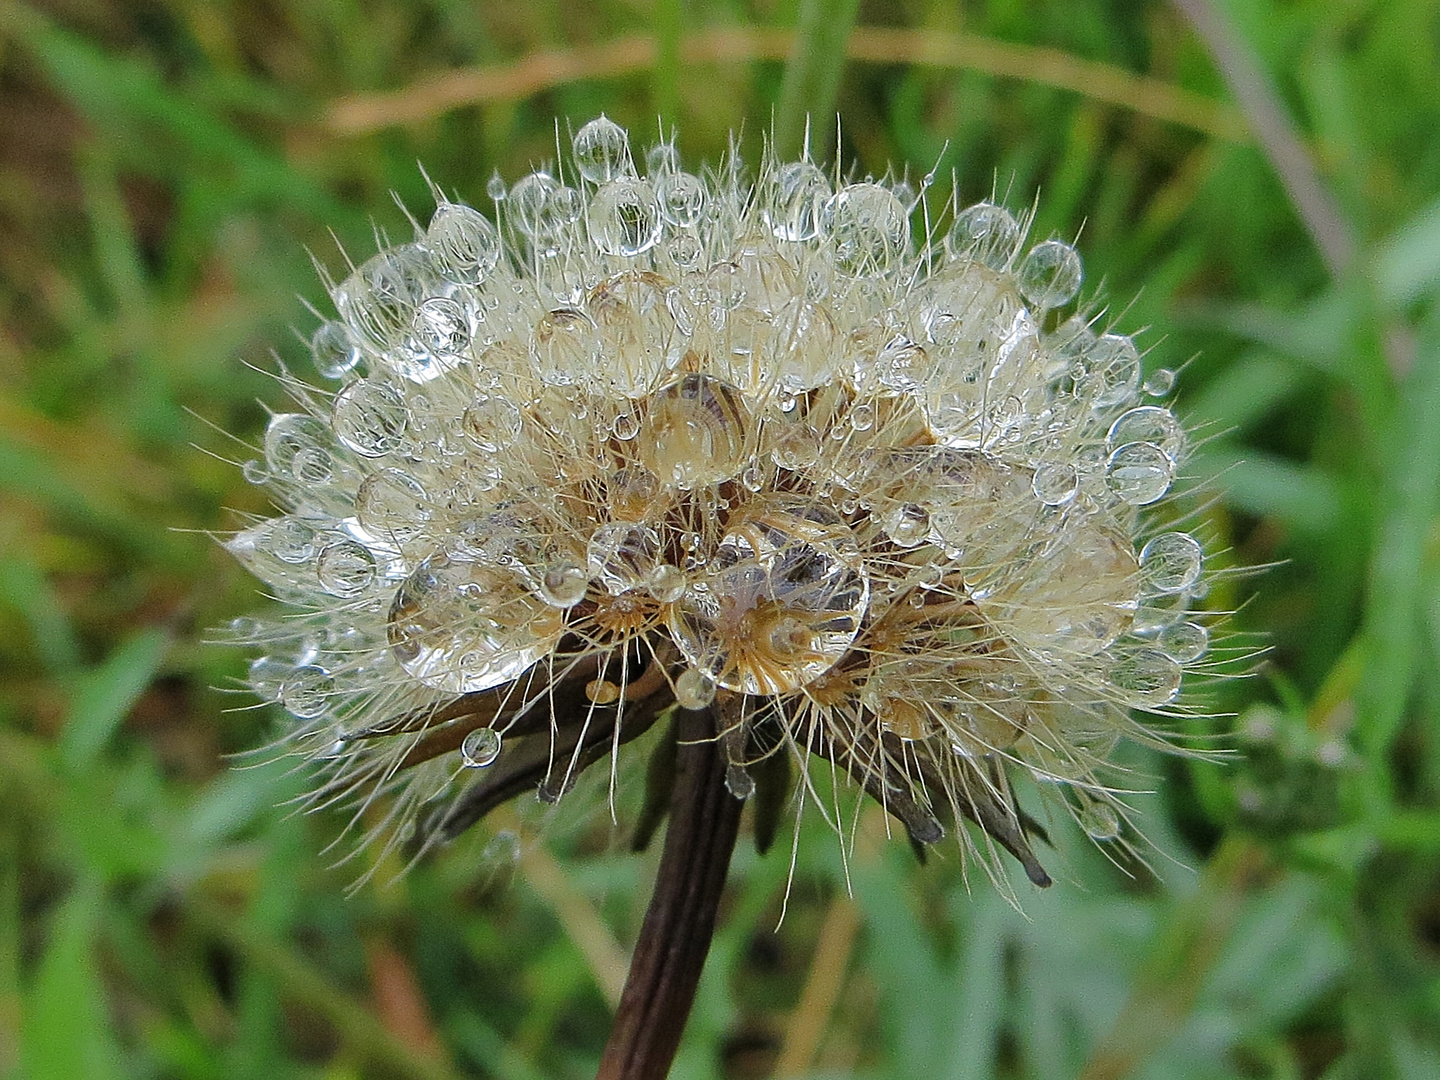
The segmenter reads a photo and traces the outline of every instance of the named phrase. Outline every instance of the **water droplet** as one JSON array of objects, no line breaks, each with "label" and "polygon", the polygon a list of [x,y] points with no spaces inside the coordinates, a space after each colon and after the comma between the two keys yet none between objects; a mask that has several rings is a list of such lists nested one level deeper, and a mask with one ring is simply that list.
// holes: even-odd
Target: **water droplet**
[{"label": "water droplet", "polygon": [[1181,532],[1168,532],[1154,537],[1143,546],[1139,555],[1143,585],[1150,591],[1161,593],[1181,593],[1190,590],[1199,579],[1203,564],[1203,553],[1200,545],[1191,535]]},{"label": "water droplet", "polygon": [[314,365],[318,373],[326,378],[339,379],[356,367],[361,358],[361,351],[349,329],[342,323],[334,320],[323,323],[313,334],[309,344]]},{"label": "water droplet", "polygon": [[677,600],[684,594],[687,584],[686,574],[679,567],[666,563],[661,563],[655,567],[649,576],[648,587],[651,596],[661,603],[671,603]]},{"label": "water droplet", "polygon": [[1020,241],[1022,231],[1016,219],[1003,207],[985,201],[969,207],[959,213],[952,228],[945,241],[946,249],[952,259],[972,259],[994,269],[1001,269],[1008,263]]},{"label": "water droplet", "polygon": [[538,321],[530,337],[530,351],[543,378],[552,385],[570,385],[596,369],[599,345],[595,324],[585,312],[571,308],[561,308],[549,312]]},{"label": "water droplet", "polygon": [[603,115],[583,125],[575,135],[572,142],[572,153],[576,167],[584,178],[597,185],[609,183],[631,169],[628,134],[626,130]]},{"label": "water droplet", "polygon": [[1178,622],[1163,629],[1156,640],[1158,649],[1183,666],[1194,663],[1203,657],[1209,645],[1209,634],[1205,627],[1193,622]]},{"label": "water droplet", "polygon": [[249,484],[258,486],[266,484],[270,481],[271,477],[261,461],[254,459],[250,459],[243,463],[241,467],[242,478]]},{"label": "water droplet", "polygon": [[322,422],[306,414],[276,414],[268,423],[264,439],[265,461],[270,474],[275,477],[292,479],[305,483],[322,483],[330,479],[333,472],[333,459],[328,448],[331,444],[330,433]]},{"label": "water droplet", "polygon": [[507,196],[506,186],[497,168],[487,182],[486,189],[487,195],[496,203],[504,201]]},{"label": "water droplet", "polygon": [[647,181],[632,177],[622,177],[611,181],[599,189],[591,203],[588,218],[591,236],[598,248],[605,254],[634,257],[648,250],[658,242],[662,229],[662,221],[653,190]]},{"label": "water droplet", "polygon": [[561,609],[568,609],[583,600],[588,588],[588,580],[585,570],[573,562],[563,561],[546,567],[540,577],[538,588],[539,595],[550,606]]},{"label": "water droplet", "polygon": [[1156,649],[1136,649],[1124,655],[1113,664],[1109,673],[1110,682],[1122,695],[1129,704],[1142,708],[1159,707],[1173,702],[1179,692],[1183,671],[1175,660]]},{"label": "water droplet", "polygon": [[462,764],[468,768],[482,768],[490,765],[499,758],[502,748],[502,736],[490,726],[470,730],[464,737],[460,749]]},{"label": "water droplet", "polygon": [[867,182],[845,186],[826,202],[822,216],[822,226],[833,250],[837,269],[853,276],[861,276],[888,268],[892,262],[906,247],[909,239],[909,220],[905,209],[890,191],[877,184]]},{"label": "water droplet", "polygon": [[902,503],[885,516],[884,525],[886,533],[896,545],[905,548],[912,548],[926,541],[930,533],[931,524],[929,513],[924,506],[914,503]]},{"label": "water droplet", "polygon": [[1043,504],[1049,506],[1062,506],[1075,498],[1079,488],[1079,475],[1074,466],[1067,463],[1057,462],[1045,462],[1037,466],[1032,483],[1032,489],[1037,499]]},{"label": "water droplet", "polygon": [[855,431],[862,432],[869,431],[874,427],[875,419],[875,411],[873,406],[862,402],[854,405],[849,412],[848,417],[850,425]]},{"label": "water droplet", "polygon": [[757,463],[752,463],[743,470],[740,477],[743,488],[753,493],[761,491],[766,484],[766,472]]},{"label": "water droplet", "polygon": [[1159,446],[1172,458],[1178,458],[1184,446],[1184,433],[1179,422],[1168,409],[1155,406],[1141,406],[1127,411],[1115,420],[1107,433],[1107,448],[1112,450],[1127,443],[1144,442]]},{"label": "water droplet", "polygon": [[501,396],[478,395],[462,415],[462,428],[466,438],[479,448],[489,453],[494,453],[512,445],[521,432],[523,420],[520,410],[514,403]]},{"label": "water droplet", "polygon": [[281,561],[295,565],[307,563],[315,553],[315,531],[308,523],[288,515],[271,520],[264,541],[264,548]]},{"label": "water droplet", "polygon": [[1130,338],[1122,335],[1107,334],[1098,338],[1086,353],[1085,362],[1088,369],[1077,387],[1077,392],[1089,394],[1096,409],[1110,409],[1133,399],[1138,385],[1141,365],[1138,351]]},{"label": "water droplet", "polygon": [[415,312],[424,300],[442,291],[441,279],[428,251],[417,243],[396,246],[372,257],[334,289],[333,298],[340,316],[362,341],[383,352],[401,345],[410,334]]},{"label": "water droplet", "polygon": [[1115,449],[1107,459],[1106,476],[1108,485],[1122,501],[1134,505],[1145,505],[1156,501],[1167,493],[1173,480],[1175,463],[1163,449],[1150,443],[1140,442],[1125,444]]},{"label": "water droplet", "polygon": [[650,146],[646,151],[645,157],[647,174],[653,177],[678,171],[680,167],[680,159],[678,151],[672,142],[661,142]]},{"label": "water droplet", "polygon": [[707,675],[692,668],[686,668],[675,680],[675,696],[677,704],[683,709],[694,710],[703,709],[713,702],[716,692],[716,683]]},{"label": "water droplet", "polygon": [[751,425],[750,416],[740,391],[729,384],[702,374],[688,374],[651,397],[643,425],[644,434],[637,447],[638,458],[661,482],[685,489],[721,482],[735,476],[747,456]]},{"label": "water droplet", "polygon": [[426,686],[464,694],[500,685],[519,676],[558,643],[564,627],[562,614],[530,591],[526,577],[512,567],[462,560],[439,554],[422,561],[398,589],[390,607],[387,628],[392,653],[405,671]]},{"label": "water droplet", "polygon": [[261,656],[252,661],[249,666],[245,682],[257,696],[269,701],[279,701],[282,685],[294,669],[294,665],[271,656]]},{"label": "water droplet", "polygon": [[760,365],[760,384],[769,387],[777,382],[783,390],[797,392],[808,390],[832,381],[837,364],[844,355],[839,332],[826,307],[795,296],[775,313]]},{"label": "water droplet", "polygon": [[349,448],[366,457],[379,457],[396,451],[402,446],[407,416],[405,403],[397,391],[387,384],[366,380],[360,380],[342,389],[333,401],[332,426],[337,438]]},{"label": "water droplet", "polygon": [[1165,368],[1159,368],[1152,372],[1145,381],[1142,388],[1145,394],[1152,397],[1166,397],[1173,391],[1176,380],[1176,373],[1172,370]]},{"label": "water droplet", "polygon": [[352,539],[342,539],[326,545],[320,552],[316,562],[316,574],[322,588],[330,594],[344,598],[354,598],[365,592],[375,582],[377,574],[375,557],[369,548]]},{"label": "water droplet", "polygon": [[1078,292],[1082,278],[1082,267],[1080,257],[1073,247],[1060,241],[1048,240],[1033,247],[1021,262],[1017,275],[1018,284],[1023,297],[1037,309],[1046,310],[1068,303]]},{"label": "water droplet", "polygon": [[654,188],[661,214],[668,223],[681,228],[694,227],[702,215],[706,197],[704,185],[697,177],[688,173],[676,172],[660,176],[655,182]]},{"label": "water droplet", "polygon": [[824,209],[832,194],[831,187],[823,172],[810,162],[794,162],[781,165],[775,170],[773,181],[773,204],[763,211],[764,220],[778,239],[789,241],[804,241],[812,239],[819,233]]},{"label": "water droplet", "polygon": [[1121,819],[1117,811],[1109,803],[1098,802],[1087,805],[1078,813],[1078,820],[1083,830],[1093,840],[1102,842],[1116,840],[1121,834],[1122,828]]},{"label": "water droplet", "polygon": [[433,297],[424,301],[416,311],[413,328],[417,341],[422,348],[438,356],[449,357],[461,354],[469,347],[471,336],[469,321],[463,308],[456,301],[443,297]]},{"label": "water droplet", "polygon": [[356,515],[361,525],[375,533],[403,543],[420,532],[432,515],[426,490],[414,476],[398,468],[386,468],[370,475],[360,484],[355,497]]},{"label": "water droplet", "polygon": [[619,595],[644,585],[656,567],[660,548],[660,537],[652,527],[639,523],[619,521],[598,527],[592,534],[587,545],[587,565],[590,576],[600,582],[611,595]]},{"label": "water droplet", "polygon": [[279,698],[283,706],[294,716],[304,719],[313,719],[325,713],[335,689],[334,680],[326,669],[317,665],[307,664],[295,668],[286,676],[279,689]]},{"label": "water droplet", "polygon": [[751,507],[743,517],[733,519],[706,566],[704,578],[692,581],[683,598],[671,606],[668,621],[672,636],[688,663],[723,686],[749,694],[778,694],[799,688],[823,674],[845,655],[856,637],[868,603],[869,587],[853,534],[835,512],[809,498],[793,497]]},{"label": "water droplet", "polygon": [[893,337],[875,357],[868,371],[878,383],[891,393],[908,393],[917,389],[923,384],[929,373],[926,350],[904,335]]},{"label": "water droplet", "polygon": [[438,206],[427,230],[425,244],[430,251],[438,268],[449,280],[473,284],[481,281],[497,266],[501,253],[501,242],[498,231],[486,217],[469,206],[446,202]]}]

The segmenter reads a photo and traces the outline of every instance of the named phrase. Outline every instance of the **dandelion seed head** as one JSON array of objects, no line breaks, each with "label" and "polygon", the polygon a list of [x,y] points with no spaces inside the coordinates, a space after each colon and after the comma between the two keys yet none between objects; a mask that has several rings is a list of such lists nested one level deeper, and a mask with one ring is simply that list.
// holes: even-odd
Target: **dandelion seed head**
[{"label": "dandelion seed head", "polygon": [[[1027,240],[1027,221],[990,202],[938,209],[948,228],[916,237],[927,194],[893,178],[849,180],[765,153],[752,182],[736,157],[701,175],[682,171],[672,143],[635,157],[626,130],[603,117],[579,128],[568,162],[492,188],[496,217],[444,199],[420,235],[371,256],[330,290],[337,314],[309,339],[325,392],[293,383],[301,411],[274,416],[248,477],[267,486],[283,513],[242,527],[225,544],[287,607],[281,618],[245,621],[233,636],[264,648],[248,683],[291,715],[286,746],[314,758],[322,777],[314,801],[390,799],[392,825],[456,796],[505,761],[513,737],[556,738],[560,725],[610,717],[615,747],[638,690],[692,710],[722,703],[743,721],[772,723],[802,767],[813,751],[894,803],[918,806],[911,835],[941,811],[962,811],[1006,848],[1025,841],[1006,776],[1020,770],[1052,784],[1092,838],[1114,840],[1125,818],[1103,770],[1116,736],[1158,739],[1130,710],[1179,711],[1182,676],[1206,659],[1210,632],[1191,604],[1203,581],[1202,545],[1185,531],[1151,532],[1187,449],[1184,428],[1162,402],[1174,376],[1159,371],[1141,386],[1141,356],[1130,338],[1069,309],[1082,288],[1081,255],[1063,240]],[[561,794],[585,756],[584,731],[541,793]],[[570,682],[585,689],[572,713],[560,715]]]}]

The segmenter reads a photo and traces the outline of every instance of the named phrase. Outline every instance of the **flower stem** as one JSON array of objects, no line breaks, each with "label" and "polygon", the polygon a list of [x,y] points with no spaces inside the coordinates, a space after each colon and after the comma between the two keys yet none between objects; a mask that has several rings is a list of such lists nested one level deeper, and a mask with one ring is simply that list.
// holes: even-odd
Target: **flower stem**
[{"label": "flower stem", "polygon": [[652,897],[639,936],[609,1042],[603,1054],[596,1080],[663,1080],[673,1062],[712,939],[719,904],[737,837],[743,803],[730,794],[725,784],[726,760],[718,739],[714,711],[677,711],[676,778],[665,842]]}]

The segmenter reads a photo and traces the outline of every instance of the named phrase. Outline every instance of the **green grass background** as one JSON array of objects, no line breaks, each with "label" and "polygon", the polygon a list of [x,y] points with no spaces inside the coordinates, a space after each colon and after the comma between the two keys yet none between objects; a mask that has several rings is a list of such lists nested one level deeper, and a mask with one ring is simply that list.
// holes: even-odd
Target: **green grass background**
[{"label": "green grass background", "polygon": [[[1207,602],[1271,645],[1254,678],[1217,689],[1212,730],[1245,756],[1203,764],[1134,751],[1144,828],[1163,854],[1126,875],[1069,831],[1047,855],[1061,882],[1011,908],[979,876],[966,887],[953,854],[919,868],[905,845],[860,843],[849,871],[859,935],[829,975],[811,962],[843,945],[844,881],[837,842],[807,822],[784,923],[786,853],[741,852],[676,1077],[767,1077],[810,1013],[795,1008],[808,981],[835,999],[810,1066],[816,1075],[885,1078],[1378,1078],[1440,1077],[1440,6],[1435,0],[1217,0],[1274,86],[1356,250],[1346,268],[1327,267],[1201,40],[1171,5],[1110,0],[684,0],[410,0],[3,0],[0,35],[0,1078],[581,1078],[592,1074],[611,1016],[602,987],[639,926],[655,856],[632,857],[596,800],[549,818],[527,805],[395,881],[391,866],[349,898],[368,855],[341,866],[343,818],[285,809],[307,781],[282,763],[236,770],[230,756],[263,744],[279,720],[232,692],[244,658],[203,643],[207,629],[258,606],[254,583],[204,534],[266,504],[219,455],[235,452],[208,424],[253,440],[280,388],[260,372],[272,349],[304,371],[294,327],[314,325],[296,297],[322,298],[306,249],[337,267],[335,243],[368,254],[373,222],[403,235],[391,192],[423,213],[429,204],[417,160],[445,187],[481,204],[492,172],[512,180],[554,154],[555,131],[604,111],[641,134],[676,120],[686,162],[714,160],[742,125],[753,157],[772,122],[792,133],[806,102],[844,116],[843,157],[863,171],[951,169],[971,201],[998,189],[1023,207],[1039,193],[1038,231],[1079,237],[1089,276],[1148,349],[1148,364],[1183,368],[1177,409],[1207,437],[1189,471],[1221,478],[1202,517],[1219,565],[1269,568],[1218,582]],[[412,89],[437,73],[598,46],[636,33],[657,37],[656,63],[616,75],[563,72],[387,128],[347,134],[326,121],[336,101]],[[849,19],[862,26],[971,36],[966,66],[843,61]],[[683,61],[677,34],[804,25],[796,58]],[[1128,71],[1212,101],[1210,132],[1114,103],[1109,78]],[[1048,49],[1088,63],[1068,88],[1054,87]],[[1028,78],[986,74],[987,59],[1009,55]]]}]

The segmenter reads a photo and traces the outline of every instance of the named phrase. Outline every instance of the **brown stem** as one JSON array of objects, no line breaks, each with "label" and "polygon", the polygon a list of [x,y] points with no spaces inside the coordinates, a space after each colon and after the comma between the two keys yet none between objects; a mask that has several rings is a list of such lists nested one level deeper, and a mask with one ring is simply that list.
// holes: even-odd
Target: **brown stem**
[{"label": "brown stem", "polygon": [[665,843],[653,893],[640,933],[610,1039],[602,1057],[597,1080],[664,1080],[674,1060],[713,935],[717,910],[737,837],[743,803],[731,795],[725,784],[726,759],[718,740],[713,710],[677,712],[676,776]]}]

